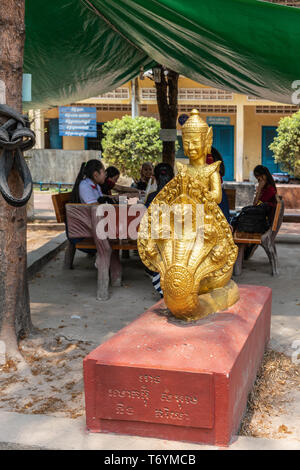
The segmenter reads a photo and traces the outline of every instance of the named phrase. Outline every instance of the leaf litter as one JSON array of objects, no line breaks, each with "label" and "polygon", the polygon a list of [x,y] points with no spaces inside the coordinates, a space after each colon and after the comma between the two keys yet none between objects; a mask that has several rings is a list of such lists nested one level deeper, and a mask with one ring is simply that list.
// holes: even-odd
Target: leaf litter
[{"label": "leaf litter", "polygon": [[84,415],[83,358],[91,351],[91,343],[83,341],[68,339],[58,334],[50,339],[48,335],[44,333],[37,338],[20,341],[20,350],[30,368],[32,375],[29,379],[19,374],[15,364],[11,360],[0,367],[0,409],[7,411],[13,411],[28,414],[43,414],[75,418]]},{"label": "leaf litter", "polygon": [[271,423],[273,417],[283,415],[286,410],[286,406],[290,403],[290,392],[294,390],[300,390],[300,367],[291,360],[292,359],[283,353],[267,349],[265,353],[253,387],[248,397],[247,410],[240,427],[239,435],[256,437],[273,438],[288,437],[284,434],[291,434],[291,432],[285,423],[274,429]]}]

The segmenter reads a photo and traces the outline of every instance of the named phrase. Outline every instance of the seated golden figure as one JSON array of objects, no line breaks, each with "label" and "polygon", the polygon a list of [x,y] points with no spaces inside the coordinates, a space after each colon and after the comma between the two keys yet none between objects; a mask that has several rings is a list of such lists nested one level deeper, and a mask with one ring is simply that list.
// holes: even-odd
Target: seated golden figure
[{"label": "seated golden figure", "polygon": [[220,160],[208,166],[205,159],[212,146],[212,129],[201,119],[197,110],[193,110],[190,117],[181,129],[185,154],[189,159],[189,165],[177,164],[178,173],[156,196],[142,220],[139,231],[138,246],[140,256],[144,264],[153,271],[160,273],[165,304],[176,317],[189,321],[198,319],[231,306],[239,299],[238,287],[231,279],[233,267],[238,251],[233,239],[231,230],[226,219],[218,205],[222,197],[221,181],[219,171]]}]

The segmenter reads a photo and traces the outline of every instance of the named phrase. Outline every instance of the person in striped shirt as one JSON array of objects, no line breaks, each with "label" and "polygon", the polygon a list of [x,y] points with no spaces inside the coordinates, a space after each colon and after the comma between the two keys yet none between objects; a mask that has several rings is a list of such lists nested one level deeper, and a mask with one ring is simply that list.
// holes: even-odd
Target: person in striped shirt
[{"label": "person in striped shirt", "polygon": [[[174,176],[174,172],[172,166],[166,163],[160,163],[156,165],[154,171],[154,175],[156,180],[157,186],[157,190],[149,194],[145,203],[147,209],[156,196],[163,188],[168,182],[172,180]],[[155,290],[160,294],[161,298],[163,298],[163,292],[160,285],[160,275],[158,272],[154,272],[146,268],[146,272],[151,276],[152,280],[152,284]]]}]

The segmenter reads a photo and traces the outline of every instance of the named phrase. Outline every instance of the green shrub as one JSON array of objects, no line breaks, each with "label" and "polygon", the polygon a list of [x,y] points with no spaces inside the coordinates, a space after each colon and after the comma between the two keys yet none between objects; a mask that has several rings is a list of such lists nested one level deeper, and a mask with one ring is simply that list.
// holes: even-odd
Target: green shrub
[{"label": "green shrub", "polygon": [[279,163],[281,169],[288,172],[292,176],[300,177],[300,111],[299,111],[291,116],[288,116],[281,119],[277,131],[277,135],[269,146],[269,149],[273,152],[276,163]]},{"label": "green shrub", "polygon": [[104,138],[102,139],[103,157],[108,165],[116,166],[122,174],[138,179],[140,175],[140,171],[142,163],[149,161],[154,164],[161,161],[162,157],[162,142],[159,137],[160,124],[156,119],[149,117],[140,117],[132,118],[129,116],[125,116],[121,119],[115,119],[104,124],[103,128]]}]

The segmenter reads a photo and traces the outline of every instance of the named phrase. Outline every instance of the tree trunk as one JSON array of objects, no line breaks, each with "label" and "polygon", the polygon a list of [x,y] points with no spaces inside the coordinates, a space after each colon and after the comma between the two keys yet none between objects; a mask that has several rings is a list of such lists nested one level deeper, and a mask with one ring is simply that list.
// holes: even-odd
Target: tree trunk
[{"label": "tree trunk", "polygon": [[[21,359],[18,347],[18,340],[29,333],[32,327],[30,315],[30,309],[27,276],[26,218],[26,207],[16,208],[8,205],[0,194],[0,340],[4,342],[7,357],[14,359]],[[25,32],[24,18],[25,14],[25,0],[0,0],[0,65],[0,80],[5,86],[6,104],[22,113],[22,79]],[[13,169],[9,178],[9,184],[12,194],[19,197],[23,190],[23,183],[17,172]]]},{"label": "tree trunk", "polygon": [[[160,82],[155,82],[157,94],[157,101],[160,117],[161,129],[176,129],[178,109],[178,82],[179,74],[169,69],[167,75],[164,74],[164,68],[160,66],[161,72],[161,78]],[[175,141],[163,141],[163,162],[168,163],[173,167],[175,162]]]}]

